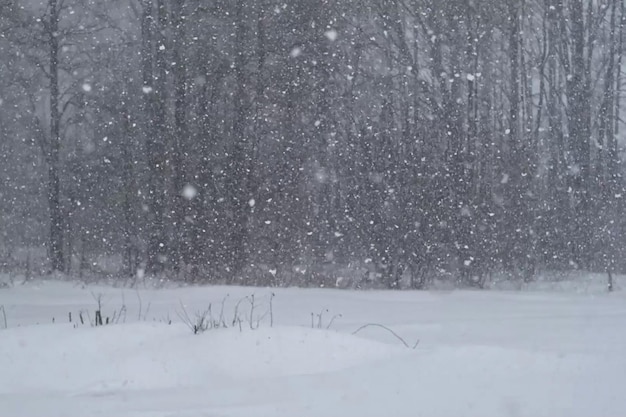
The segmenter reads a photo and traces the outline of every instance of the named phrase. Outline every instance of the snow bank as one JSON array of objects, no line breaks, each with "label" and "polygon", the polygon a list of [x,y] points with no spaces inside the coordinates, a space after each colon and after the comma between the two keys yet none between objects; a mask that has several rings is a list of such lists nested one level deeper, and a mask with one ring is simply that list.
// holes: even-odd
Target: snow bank
[{"label": "snow bank", "polygon": [[[265,311],[262,289],[227,287],[199,287],[141,291],[139,296],[130,291],[104,287],[83,287],[62,283],[41,283],[0,290],[0,304],[6,307],[10,329],[0,331],[0,416],[5,417],[82,417],[120,415],[133,417],[204,416],[550,416],[626,415],[626,354],[626,333],[622,331],[626,318],[626,296],[623,292],[590,294],[504,291],[433,291],[411,292],[274,289],[274,328],[264,320],[257,331],[247,327],[211,330],[196,336],[173,314],[183,301],[190,314],[230,296],[226,312],[231,313],[234,302],[256,291],[259,315]],[[103,308],[107,313],[123,304],[128,308],[128,322],[96,328],[61,323],[69,311],[94,308],[93,294],[102,294]],[[365,323],[380,323],[390,327],[411,345],[419,338],[417,350],[406,349],[384,329],[369,326],[355,336],[350,333]],[[329,329],[311,329],[311,314],[322,314],[325,328],[334,314],[342,314]],[[172,316],[171,326],[158,320]]]},{"label": "snow bank", "polygon": [[13,393],[32,390],[38,391],[58,387],[78,393],[92,390],[151,389],[198,386],[210,381],[228,381],[243,379],[313,374],[331,372],[400,353],[398,348],[353,336],[325,330],[288,327],[251,329],[216,329],[195,336],[183,324],[138,323],[121,325],[111,325],[97,328],[85,327],[74,328],[70,325],[49,325],[9,329],[3,332],[0,347],[0,367],[3,377],[0,381],[0,393]]}]

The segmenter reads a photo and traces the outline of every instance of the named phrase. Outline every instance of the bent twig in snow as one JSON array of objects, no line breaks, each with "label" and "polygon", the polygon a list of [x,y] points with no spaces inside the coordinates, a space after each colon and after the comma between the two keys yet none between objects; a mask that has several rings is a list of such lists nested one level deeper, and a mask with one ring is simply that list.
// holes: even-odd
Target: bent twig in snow
[{"label": "bent twig in snow", "polygon": [[330,329],[330,328],[335,320],[337,318],[341,318],[342,316],[342,314],[337,314],[333,315],[330,321],[326,327],[326,329]]},{"label": "bent twig in snow", "polygon": [[[355,335],[362,330],[368,327],[378,327],[383,329],[387,331],[397,338],[397,339],[403,343],[405,347],[410,348],[411,348],[404,339],[391,329],[383,325],[375,323],[369,323],[360,327],[351,334]],[[412,349],[415,349],[419,343],[419,338],[413,346]]]}]

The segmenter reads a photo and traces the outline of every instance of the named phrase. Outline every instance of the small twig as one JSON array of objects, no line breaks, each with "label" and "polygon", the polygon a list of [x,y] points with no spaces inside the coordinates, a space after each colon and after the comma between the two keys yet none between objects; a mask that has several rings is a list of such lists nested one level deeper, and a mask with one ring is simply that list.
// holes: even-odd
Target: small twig
[{"label": "small twig", "polygon": [[209,304],[208,308],[204,313],[196,315],[200,322],[204,324],[204,326],[202,326],[201,330],[206,330],[206,328],[214,328],[214,321],[212,315],[212,304]]},{"label": "small twig", "polygon": [[136,290],[136,294],[139,302],[138,321],[142,320],[141,319],[142,313],[142,299],[139,292],[139,291],[138,287]]},{"label": "small twig", "polygon": [[195,333],[194,325],[192,320],[190,319],[185,307],[181,300],[179,300],[180,305],[182,310],[182,313],[177,310],[175,310],[175,311],[177,315],[181,320],[184,323]]},{"label": "small twig", "polygon": [[95,301],[97,302],[98,306],[98,310],[102,311],[102,296],[104,296],[100,293],[96,295],[92,290],[91,294]]},{"label": "small twig", "polygon": [[196,324],[194,324],[194,335],[205,331],[212,325],[212,321],[210,317],[211,315],[211,305],[210,303],[208,309],[203,312],[205,313],[196,313]]},{"label": "small twig", "polygon": [[329,323],[326,328],[327,329],[329,329],[333,323],[336,318],[340,318],[343,316],[340,314],[335,314],[331,319]]},{"label": "small twig", "polygon": [[225,329],[227,326],[224,319],[224,308],[226,299],[230,296],[227,293],[222,300],[221,305],[220,313],[219,318],[219,326],[223,326]]},{"label": "small twig", "polygon": [[102,294],[100,293],[96,295],[94,292],[91,292],[92,296],[96,301],[98,305],[98,307],[95,313],[95,326],[101,326],[103,325],[102,314]]},{"label": "small twig", "polygon": [[256,328],[258,329],[260,326],[261,321],[264,319],[270,314],[270,310],[268,309],[266,312],[259,316],[257,316],[256,323]]},{"label": "small twig", "polygon": [[[362,330],[368,327],[377,327],[382,328],[389,332],[393,335],[400,341],[404,344],[405,347],[410,348],[411,348],[404,339],[391,329],[383,325],[375,323],[370,323],[364,325],[360,327],[351,334],[355,335]],[[419,338],[413,346],[412,349],[415,349],[419,343]]]},{"label": "small twig", "polygon": [[124,319],[123,323],[127,322],[126,321],[126,314],[127,310],[125,300],[125,295],[123,289],[121,293],[122,301],[122,306],[120,310],[120,312],[118,316],[118,322],[120,318],[122,314],[123,312],[124,314]]},{"label": "small twig", "polygon": [[326,312],[330,311],[327,309],[322,309],[318,315],[317,314],[318,320],[317,328],[320,329],[322,328],[322,323],[324,310]]},{"label": "small twig", "polygon": [[239,306],[243,300],[247,299],[247,297],[243,297],[245,298],[242,298],[237,302],[235,306],[233,319],[232,323],[232,327],[233,326],[238,323],[236,322],[239,320],[238,311]]},{"label": "small twig", "polygon": [[127,309],[125,304],[123,304],[117,317],[116,325],[117,324],[121,318],[123,313],[124,318],[123,323],[127,322],[126,321],[126,315]]},{"label": "small twig", "polygon": [[254,294],[253,294],[249,297],[247,297],[251,305],[250,312],[249,324],[251,330],[254,330],[253,322],[253,318],[255,303]]},{"label": "small twig", "polygon": [[270,318],[270,327],[273,327],[273,321],[274,323],[273,316],[273,304],[272,302],[275,295],[276,294],[272,292],[270,296],[269,306]]},{"label": "small twig", "polygon": [[151,301],[150,301],[143,316],[143,321],[147,321],[146,320],[147,315],[150,310],[151,306]]},{"label": "small twig", "polygon": [[203,332],[214,326],[211,312],[213,307],[209,304],[208,308],[203,312],[197,312],[195,321],[190,318],[184,305],[181,300],[180,302],[182,313],[175,309],[176,313],[183,323],[185,323],[190,330],[195,334]]}]

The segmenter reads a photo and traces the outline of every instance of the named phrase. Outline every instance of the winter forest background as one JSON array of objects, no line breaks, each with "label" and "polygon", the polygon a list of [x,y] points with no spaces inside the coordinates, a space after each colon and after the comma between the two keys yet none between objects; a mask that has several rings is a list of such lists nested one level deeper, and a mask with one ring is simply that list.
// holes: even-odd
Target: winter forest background
[{"label": "winter forest background", "polygon": [[422,288],[434,279],[446,279],[461,285],[481,286],[493,274],[505,274],[512,279],[530,281],[539,271],[626,271],[623,115],[625,3],[615,0],[207,0],[0,0],[0,267],[6,272],[34,275],[54,271],[73,276],[99,274],[128,279],[159,275],[178,280],[266,285],[338,285],[340,276],[358,277],[348,284]]}]

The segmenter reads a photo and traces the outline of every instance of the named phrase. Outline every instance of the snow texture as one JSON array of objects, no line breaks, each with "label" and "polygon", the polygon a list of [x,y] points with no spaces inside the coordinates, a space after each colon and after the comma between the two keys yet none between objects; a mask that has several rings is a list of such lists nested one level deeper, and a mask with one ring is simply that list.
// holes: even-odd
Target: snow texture
[{"label": "snow texture", "polygon": [[[626,318],[624,293],[600,294],[566,292],[468,291],[395,292],[286,289],[274,290],[272,328],[266,315],[254,331],[244,319],[243,325],[193,335],[177,316],[183,302],[188,315],[219,304],[228,293],[224,315],[231,319],[236,301],[255,292],[258,316],[268,311],[270,290],[232,287],[199,287],[131,290],[107,287],[80,288],[66,283],[41,282],[0,290],[0,304],[5,307],[9,329],[0,331],[0,409],[3,416],[225,416],[553,416],[623,415],[626,411],[626,396],[622,395],[626,377],[626,334],[620,330]],[[94,311],[95,297],[101,296],[103,315],[127,306],[125,322],[97,328],[67,323],[69,312]],[[354,336],[353,332],[366,323],[380,323],[390,328],[411,345],[419,338],[417,349],[406,349],[390,332],[378,327],[367,327]]]}]

